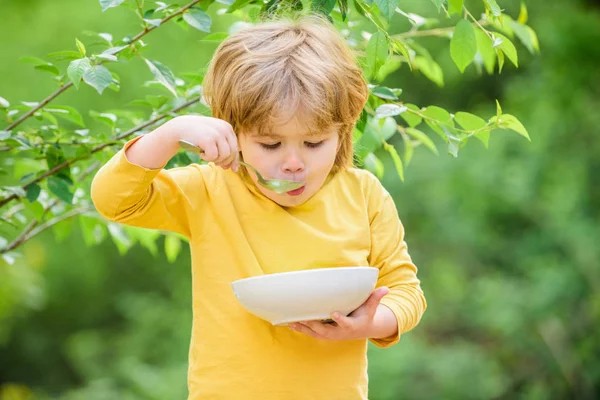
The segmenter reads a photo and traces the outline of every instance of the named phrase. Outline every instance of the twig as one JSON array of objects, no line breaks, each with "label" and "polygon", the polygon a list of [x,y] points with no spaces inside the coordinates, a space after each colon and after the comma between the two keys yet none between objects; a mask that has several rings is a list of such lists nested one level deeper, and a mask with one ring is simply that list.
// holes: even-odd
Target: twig
[{"label": "twig", "polygon": [[[36,106],[30,110],[3,130],[10,131],[32,115],[66,90],[73,86],[72,82],[69,83],[61,87],[54,93],[49,96]],[[181,14],[194,5],[200,2],[200,0],[195,0],[193,1],[176,12],[164,18],[158,26],[145,27],[144,30],[137,34],[128,44],[132,44],[147,34],[171,19]],[[115,55],[126,49],[129,46],[126,46],[112,54]]]},{"label": "twig", "polygon": [[51,220],[41,225],[36,229],[32,229],[39,224],[39,220],[33,220],[24,232],[14,241],[8,246],[0,251],[0,254],[2,254],[12,250],[47,229],[50,228],[58,223],[80,214],[84,213],[92,209],[89,207],[83,207],[74,209]]},{"label": "twig", "polygon": [[[413,30],[398,34],[391,35],[392,38],[398,39],[402,39],[412,37],[435,36],[443,36],[448,33],[453,31],[456,27],[446,27],[444,28],[438,28],[426,30]],[[484,32],[488,32],[483,28],[483,25],[487,25],[489,22],[484,20],[478,21],[474,19],[474,24],[480,27]]]},{"label": "twig", "polygon": [[[4,248],[0,250],[0,254],[2,254],[12,250],[40,232],[32,233],[33,229],[39,224],[50,210],[58,203],[58,199],[54,199],[50,204],[45,207],[43,212],[40,218],[32,220],[28,226],[24,230],[11,244]],[[99,166],[100,162],[95,162],[89,167],[78,177],[77,181],[81,181],[95,170]],[[55,224],[49,225],[51,226]]]},{"label": "twig", "polygon": [[[116,137],[112,140],[106,143],[97,146],[91,150],[88,156],[72,159],[59,164],[22,187],[24,191],[30,186],[39,182],[59,171],[73,164],[78,161],[87,159],[91,155],[111,145],[114,141],[126,138],[138,131],[143,129],[161,120],[169,115],[169,113],[165,113],[157,117],[133,128]],[[200,96],[197,96],[172,110],[171,112],[176,112],[186,108],[200,100]],[[0,201],[0,208],[15,199],[19,198],[18,194],[13,194]]]}]

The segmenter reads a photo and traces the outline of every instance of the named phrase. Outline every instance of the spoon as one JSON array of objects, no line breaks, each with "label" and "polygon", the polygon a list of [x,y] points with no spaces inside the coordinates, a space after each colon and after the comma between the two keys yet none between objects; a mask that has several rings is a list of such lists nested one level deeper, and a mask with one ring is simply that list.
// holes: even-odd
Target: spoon
[{"label": "spoon", "polygon": [[[241,160],[238,160],[240,164],[250,168],[256,173],[258,183],[262,186],[276,193],[280,194],[301,188],[305,183],[279,179],[266,179],[259,173],[257,169]],[[201,148],[185,140],[179,140],[180,147],[186,150],[202,155],[204,154]]]}]

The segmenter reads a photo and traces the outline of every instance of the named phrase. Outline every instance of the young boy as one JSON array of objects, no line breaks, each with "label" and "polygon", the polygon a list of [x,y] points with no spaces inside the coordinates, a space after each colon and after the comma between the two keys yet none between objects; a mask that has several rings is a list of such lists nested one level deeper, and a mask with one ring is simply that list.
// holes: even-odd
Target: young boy
[{"label": "young boy", "polygon": [[[308,16],[296,19],[265,22],[230,36],[218,47],[204,81],[204,94],[214,117],[179,116],[147,134],[131,140],[94,177],[91,196],[100,214],[113,222],[180,233],[189,238],[192,260],[193,316],[188,375],[189,399],[331,400],[367,399],[368,382],[366,353],[368,341],[385,348],[398,342],[401,334],[416,326],[427,305],[404,239],[404,230],[391,197],[371,173],[352,167],[352,130],[368,97],[368,88],[346,42],[324,18]],[[331,315],[335,323],[312,321],[277,328],[245,311],[235,298],[230,282],[246,277],[301,269],[369,265],[380,269],[378,286],[369,299],[349,316]],[[179,151],[178,139],[184,139],[202,148],[206,163],[165,170],[164,165]],[[257,168],[263,176],[304,182],[304,187],[279,195],[256,184],[256,174],[239,166],[239,158]]]}]

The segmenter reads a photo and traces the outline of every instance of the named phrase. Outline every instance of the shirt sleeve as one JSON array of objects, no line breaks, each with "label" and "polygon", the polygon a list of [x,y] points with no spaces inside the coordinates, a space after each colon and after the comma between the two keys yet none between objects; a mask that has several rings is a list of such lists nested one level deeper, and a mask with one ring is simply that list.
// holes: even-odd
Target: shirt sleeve
[{"label": "shirt sleeve", "polygon": [[203,177],[198,167],[193,165],[166,170],[162,168],[150,169],[134,164],[127,159],[125,151],[138,140],[141,136],[131,140],[103,166],[99,170],[93,179],[91,186],[91,198],[99,214],[110,221],[138,227],[176,232],[190,238],[191,233],[189,216],[194,204],[207,198],[206,189]]},{"label": "shirt sleeve", "polygon": [[417,277],[417,269],[408,252],[404,228],[401,222],[393,199],[377,179],[373,175],[371,179],[371,189],[368,194],[371,242],[370,265],[380,269],[377,287],[386,286],[391,290],[382,300],[381,304],[390,308],[396,317],[398,325],[398,333],[391,337],[379,339],[369,339],[379,347],[388,347],[398,343],[401,335],[415,327],[419,322],[427,306],[423,291],[420,286],[420,281]]}]

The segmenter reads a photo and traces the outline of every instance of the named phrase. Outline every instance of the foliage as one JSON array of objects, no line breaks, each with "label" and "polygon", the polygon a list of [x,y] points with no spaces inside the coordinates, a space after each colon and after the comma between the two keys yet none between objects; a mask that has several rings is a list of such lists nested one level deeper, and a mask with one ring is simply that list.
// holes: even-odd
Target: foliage
[{"label": "foliage", "polygon": [[[97,218],[89,198],[89,178],[126,139],[145,133],[179,113],[196,112],[207,115],[211,113],[201,99],[203,72],[199,70],[176,76],[165,62],[149,56],[145,36],[173,21],[187,31],[189,27],[206,34],[202,40],[220,42],[238,28],[273,17],[289,9],[314,11],[326,14],[347,39],[361,54],[360,61],[370,85],[370,97],[354,133],[357,163],[382,178],[385,170],[377,150],[384,149],[393,161],[395,171],[402,180],[416,148],[422,144],[437,155],[439,151],[424,129],[439,135],[446,144],[447,152],[455,157],[473,136],[487,145],[492,130],[511,129],[529,140],[528,132],[515,116],[503,113],[499,103],[495,115],[483,118],[463,111],[452,113],[436,105],[420,106],[411,103],[400,88],[387,88],[381,81],[405,64],[413,71],[422,73],[437,84],[443,87],[443,71],[417,39],[426,36],[437,36],[447,41],[454,61],[461,73],[472,63],[479,71],[484,65],[488,73],[493,73],[497,61],[499,73],[503,68],[505,56],[517,66],[517,54],[511,38],[516,35],[531,52],[538,51],[536,34],[527,24],[525,7],[516,21],[501,11],[494,1],[484,0],[485,15],[478,21],[462,2],[435,2],[447,27],[425,29],[443,23],[400,9],[396,0],[352,0],[301,2],[297,0],[235,0],[195,0],[182,7],[176,4],[102,0],[100,4],[102,12],[116,12],[121,8],[131,10],[137,17],[141,30],[138,34],[115,39],[110,32],[88,33],[92,38],[87,41],[75,38],[72,49],[53,52],[44,58],[28,56],[20,59],[52,78],[59,89],[41,101],[31,102],[0,98],[0,116],[8,123],[0,132],[2,171],[11,177],[0,189],[1,222],[11,227],[1,230],[0,251],[4,261],[12,265],[21,245],[44,230],[51,228],[60,235],[71,226],[61,222],[77,217],[87,244],[95,244],[109,235],[123,252],[138,241],[153,249],[156,234],[105,224]],[[113,69],[114,64],[131,64],[134,59],[141,59],[152,77],[144,86],[163,88],[163,93],[136,99],[126,105],[106,110],[83,112],[72,106],[59,104],[61,95],[68,90],[80,90],[81,85],[88,85],[102,95],[108,90],[119,91],[123,83]],[[232,13],[238,19],[226,32],[212,31],[213,18]],[[398,17],[408,19],[411,27],[404,32],[391,34],[392,21]],[[167,168],[200,160],[191,155],[182,153],[172,159]],[[89,119],[104,125],[104,129],[90,133]],[[396,134],[402,137],[402,150],[388,143]],[[168,243],[178,242],[179,238],[172,236]]]}]

